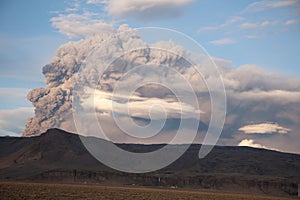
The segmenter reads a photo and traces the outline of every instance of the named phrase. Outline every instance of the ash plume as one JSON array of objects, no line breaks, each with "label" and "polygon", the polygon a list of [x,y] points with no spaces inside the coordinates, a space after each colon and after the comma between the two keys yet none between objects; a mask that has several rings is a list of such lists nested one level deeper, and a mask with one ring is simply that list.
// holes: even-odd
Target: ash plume
[{"label": "ash plume", "polygon": [[[95,87],[101,91],[111,92],[115,84],[120,78],[125,73],[133,66],[143,64],[165,65],[180,70],[187,75],[192,75],[195,71],[188,71],[190,64],[182,58],[186,53],[184,49],[173,42],[162,42],[151,45],[153,47],[164,47],[169,49],[176,48],[182,54],[180,55],[165,53],[161,51],[157,52],[150,49],[148,44],[141,40],[137,31],[130,28],[126,25],[121,25],[119,29],[111,33],[105,33],[93,36],[74,42],[70,42],[61,46],[57,51],[51,63],[44,66],[42,70],[46,80],[46,87],[34,89],[30,91],[27,97],[32,103],[35,108],[35,116],[27,121],[26,127],[22,136],[31,136],[38,135],[50,128],[56,127],[71,131],[76,131],[73,123],[72,114],[72,92],[77,74],[91,50],[98,47],[104,41],[108,41],[102,52],[111,55],[117,52],[122,52],[128,46],[136,46],[144,49],[138,49],[117,59],[105,72],[100,82],[94,74],[98,73],[97,69],[83,69],[80,73],[86,73],[88,81],[85,83],[91,87]],[[140,89],[140,96],[155,96],[165,98],[171,95],[169,90],[159,90],[154,86],[149,86],[147,89],[143,88]],[[124,31],[128,33],[116,38],[111,39],[112,35]],[[99,110],[100,114],[103,111]],[[196,80],[200,79],[199,76]]]},{"label": "ash plume", "polygon": [[[120,136],[120,130],[115,128],[116,124],[111,120],[109,103],[111,103],[111,94],[116,83],[131,67],[144,64],[163,65],[173,68],[178,71],[190,82],[197,95],[200,106],[201,116],[201,123],[208,124],[210,119],[210,97],[203,79],[208,82],[214,83],[216,77],[210,76],[206,73],[208,66],[204,61],[200,67],[202,76],[197,73],[184,58],[190,54],[182,47],[171,41],[162,41],[155,44],[148,44],[142,40],[137,30],[132,29],[127,25],[123,25],[112,32],[91,36],[76,42],[70,42],[61,46],[50,63],[43,67],[43,71],[46,81],[46,87],[34,89],[28,93],[28,99],[35,106],[35,116],[27,121],[23,136],[32,136],[41,134],[50,128],[57,127],[69,131],[76,132],[74,125],[72,113],[72,101],[74,84],[80,70],[91,50],[101,47],[101,52],[109,57],[117,53],[123,52],[128,46],[144,47],[128,54],[124,54],[113,62],[106,70],[100,80],[94,75],[98,73],[97,69],[83,69],[80,73],[86,73],[87,85],[91,88],[96,88],[99,103],[96,109],[100,120],[104,121],[113,138],[117,138],[121,142],[127,142],[125,137]],[[235,68],[227,61],[220,59],[214,59],[221,73],[226,90],[227,98],[227,113],[225,126],[218,144],[225,145],[237,145],[242,141],[256,141],[262,146],[267,146],[273,149],[278,149],[291,152],[300,152],[299,142],[300,136],[297,132],[300,128],[299,124],[300,118],[300,79],[286,77],[282,75],[265,71],[254,65],[246,65]],[[134,93],[135,102],[130,105],[137,107],[133,116],[142,122],[150,120],[144,113],[143,103],[147,103],[147,98],[152,98],[150,102],[157,102],[165,105],[169,108],[168,119],[177,122],[176,106],[176,100],[169,90],[153,85],[140,88]],[[251,125],[257,127],[261,124],[275,124],[289,131],[283,135],[276,131],[268,134],[258,134],[264,131],[259,129],[257,134],[246,134],[240,131],[243,127]],[[175,49],[181,54],[177,55],[161,51],[153,51],[154,47],[162,47],[169,50]],[[144,78],[141,74],[129,80],[128,84],[133,84]],[[177,82],[167,73],[163,75],[168,77],[171,83],[180,88]],[[128,34],[116,37],[111,37],[116,33],[128,31]],[[186,106],[187,113],[191,108]],[[177,127],[172,123],[170,127]],[[161,142],[165,140],[157,140]]]}]

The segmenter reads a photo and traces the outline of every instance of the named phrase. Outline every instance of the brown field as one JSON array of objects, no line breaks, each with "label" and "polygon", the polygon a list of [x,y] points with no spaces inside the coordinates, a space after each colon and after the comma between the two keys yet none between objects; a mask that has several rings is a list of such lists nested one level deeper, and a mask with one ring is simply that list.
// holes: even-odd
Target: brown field
[{"label": "brown field", "polygon": [[96,185],[70,184],[59,184],[37,183],[11,182],[0,182],[0,199],[140,199],[157,199],[161,200],[168,199],[178,199],[221,200],[238,200],[236,199],[245,200],[266,200],[277,199],[283,200],[288,198],[277,197],[236,194],[232,194],[226,193],[189,190],[175,189],[150,188],[134,187],[105,186]]}]

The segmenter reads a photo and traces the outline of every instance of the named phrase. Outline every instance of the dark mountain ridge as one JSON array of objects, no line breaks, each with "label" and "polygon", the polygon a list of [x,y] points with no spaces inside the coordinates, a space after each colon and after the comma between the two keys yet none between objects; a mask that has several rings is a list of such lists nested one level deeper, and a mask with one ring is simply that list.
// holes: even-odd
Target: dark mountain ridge
[{"label": "dark mountain ridge", "polygon": [[[82,143],[78,135],[69,133],[58,129],[51,129],[39,136],[18,138],[19,137],[0,137],[0,180],[15,180],[36,181],[59,182],[83,182],[105,184],[138,185],[149,186],[172,187],[179,187],[199,189],[210,189],[232,191],[237,191],[251,193],[262,193],[278,195],[297,195],[297,188],[300,181],[300,155],[279,152],[263,149],[258,149],[247,147],[216,146],[204,159],[198,159],[198,154],[201,144],[192,144],[182,157],[172,164],[156,172],[140,174],[135,174],[120,172],[109,168],[104,165],[91,156]],[[134,152],[148,152],[163,147],[164,144],[143,145],[141,144],[116,144],[122,148]]]}]

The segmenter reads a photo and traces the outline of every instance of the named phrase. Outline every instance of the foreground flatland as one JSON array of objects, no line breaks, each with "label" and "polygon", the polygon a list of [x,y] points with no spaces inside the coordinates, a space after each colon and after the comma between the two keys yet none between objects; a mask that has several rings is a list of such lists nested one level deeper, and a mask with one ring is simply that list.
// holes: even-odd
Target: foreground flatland
[{"label": "foreground flatland", "polygon": [[189,190],[175,189],[155,188],[133,187],[107,186],[76,184],[60,184],[38,183],[14,182],[0,182],[0,199],[140,199],[158,199],[163,200],[170,199],[174,200],[178,199],[219,200],[233,200],[231,199],[239,200],[264,200],[279,199],[283,200],[288,198],[265,196],[242,194],[232,194],[226,193]]}]

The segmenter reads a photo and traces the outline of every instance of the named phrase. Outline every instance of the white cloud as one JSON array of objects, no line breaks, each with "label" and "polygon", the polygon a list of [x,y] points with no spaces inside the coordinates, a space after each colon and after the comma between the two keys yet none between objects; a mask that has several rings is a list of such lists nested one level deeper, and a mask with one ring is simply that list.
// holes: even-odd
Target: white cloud
[{"label": "white cloud", "polygon": [[262,37],[258,35],[257,35],[246,35],[245,38],[250,39],[258,39]]},{"label": "white cloud", "polygon": [[255,143],[255,141],[251,139],[245,139],[241,141],[238,145],[239,146],[246,146],[256,148],[261,148],[266,149],[275,150],[279,151],[276,149],[267,147],[261,144]]},{"label": "white cloud", "polygon": [[27,93],[31,90],[27,88],[0,88],[0,95],[1,99],[6,97],[15,98],[22,98],[23,101],[25,97],[26,100]]},{"label": "white cloud", "polygon": [[[281,19],[263,15],[258,12],[256,17],[259,21],[247,21],[247,12],[257,12],[262,11],[267,9],[271,9],[290,6],[294,6],[290,10],[294,11],[294,14],[292,12],[288,13],[288,10],[282,11],[288,16],[295,15],[299,15],[300,7],[300,0],[264,0],[262,1],[258,1],[251,4],[245,9],[238,14],[240,15],[227,18],[222,24],[211,26],[212,25],[199,28],[197,32],[200,33],[205,33],[213,31],[222,34],[226,33],[226,37],[233,38],[232,35],[235,34],[235,38],[239,38],[236,34],[240,34],[241,36],[240,38],[253,39],[261,38],[276,34],[281,34],[290,31],[286,27],[283,31],[283,25],[291,25],[297,23],[299,23],[294,20],[282,21]],[[236,39],[236,41],[240,41],[242,39]],[[218,45],[220,41],[216,41]]]},{"label": "white cloud", "polygon": [[69,1],[70,7],[65,8],[65,12],[71,12],[69,13],[74,12],[81,10],[80,9],[80,5],[81,7],[80,3],[75,1],[75,2],[70,1],[70,3]]},{"label": "white cloud", "polygon": [[246,20],[245,19],[245,18],[238,16],[235,16],[231,17],[223,24],[220,26],[225,26],[239,22]]},{"label": "white cloud", "polygon": [[254,140],[250,139],[245,139],[241,141],[238,145],[239,146],[247,146],[257,148],[264,148],[266,147],[260,144],[254,143]]},{"label": "white cloud", "polygon": [[86,37],[94,35],[105,32],[111,32],[113,29],[113,24],[107,23],[100,19],[99,18],[97,14],[89,12],[85,12],[82,14],[60,14],[56,17],[51,18],[52,26],[56,28],[57,28],[60,33],[64,34],[70,38]]},{"label": "white cloud", "polygon": [[144,1],[138,0],[108,0],[104,1],[98,0],[88,0],[88,3],[99,4],[105,4],[106,6],[105,10],[109,13],[108,14],[114,17],[119,18],[129,17],[133,17],[139,20],[143,20],[160,19],[165,17],[170,18],[175,17],[181,14],[184,8],[185,7],[192,4],[195,0],[142,0]]},{"label": "white cloud", "polygon": [[9,132],[9,135],[21,135],[26,123],[26,120],[34,115],[34,108],[30,107],[20,107],[20,108],[9,110],[0,110],[0,135],[7,135]]},{"label": "white cloud", "polygon": [[0,88],[0,103],[1,107],[7,108],[24,107],[30,106],[32,104],[26,99],[27,95],[30,90],[31,89],[23,88]]},{"label": "white cloud", "polygon": [[249,29],[251,28],[255,28],[259,27],[259,24],[255,23],[249,23],[248,22],[241,24],[241,26],[239,27]]},{"label": "white cloud", "polygon": [[246,7],[246,9],[241,13],[254,12],[260,12],[265,10],[278,8],[283,7],[292,6],[297,4],[298,2],[299,4],[298,0],[262,0],[264,1],[259,1],[252,3]]},{"label": "white cloud", "polygon": [[276,123],[261,123],[263,124],[259,124],[247,125],[243,127],[239,128],[239,131],[241,131],[247,134],[271,134],[273,133],[286,134],[291,131],[290,129],[280,126]]},{"label": "white cloud", "polygon": [[288,25],[286,26],[296,24],[299,22],[296,20],[287,20],[285,23],[285,25]]},{"label": "white cloud", "polygon": [[198,31],[198,33],[212,31],[218,30],[220,28],[216,26],[208,26],[206,27],[200,28]]},{"label": "white cloud", "polygon": [[229,38],[226,38],[222,39],[210,41],[211,44],[216,45],[223,45],[234,44],[235,42],[235,40]]},{"label": "white cloud", "polygon": [[266,21],[256,23],[252,23],[246,22],[240,25],[241,28],[246,29],[253,29],[263,27],[273,26],[277,24],[279,22],[275,21],[271,21],[265,20]]},{"label": "white cloud", "polygon": [[238,16],[235,16],[231,17],[224,22],[224,23],[217,26],[210,26],[204,27],[199,29],[198,32],[199,33],[205,32],[218,30],[222,28],[224,28],[230,25],[235,24],[244,20],[246,20],[242,17]]},{"label": "white cloud", "polygon": [[87,4],[103,4],[108,2],[108,0],[87,0]]},{"label": "white cloud", "polygon": [[260,25],[260,26],[265,27],[269,26],[271,23],[270,22],[266,20],[267,21],[262,22]]}]

